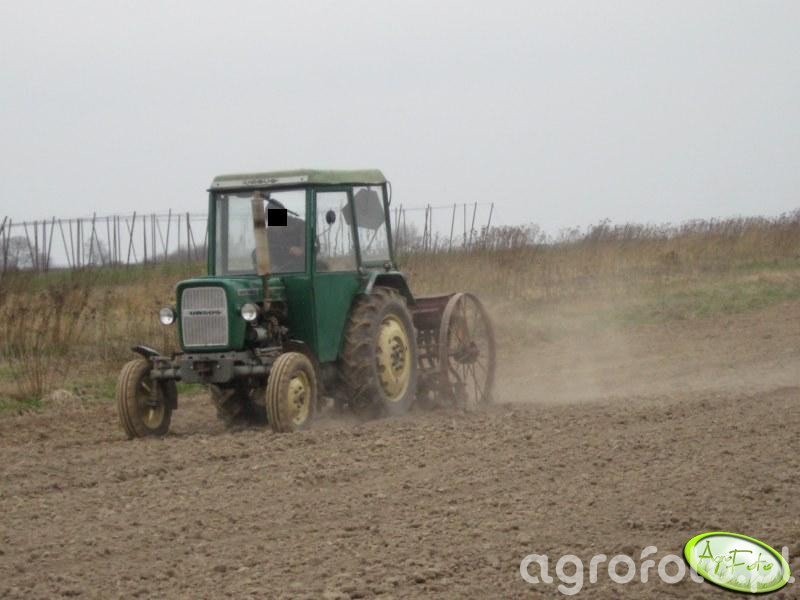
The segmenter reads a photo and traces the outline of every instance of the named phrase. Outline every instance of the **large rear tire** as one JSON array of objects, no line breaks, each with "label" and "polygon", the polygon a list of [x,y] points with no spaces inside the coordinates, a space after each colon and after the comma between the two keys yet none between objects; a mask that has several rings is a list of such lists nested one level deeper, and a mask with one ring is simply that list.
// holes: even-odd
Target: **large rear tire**
[{"label": "large rear tire", "polygon": [[[129,439],[152,436],[163,436],[168,432],[173,408],[177,401],[177,389],[174,381],[170,380],[158,382],[150,379],[151,362],[140,357],[129,362],[123,368],[119,376],[116,394],[116,403],[121,427]],[[158,392],[154,395],[154,386],[158,386]]]},{"label": "large rear tire", "polygon": [[346,328],[341,364],[341,372],[350,406],[357,412],[368,415],[374,411],[390,415],[399,415],[407,412],[415,399],[417,387],[418,363],[416,336],[411,316],[404,299],[396,290],[384,287],[375,287],[371,294],[359,297],[354,304]]},{"label": "large rear tire", "polygon": [[272,365],[266,391],[266,406],[267,418],[273,431],[280,433],[303,430],[309,427],[313,419],[317,405],[318,393],[317,377],[312,364],[306,356],[297,352],[286,352],[278,357]]},{"label": "large rear tire", "polygon": [[265,388],[252,385],[248,381],[241,380],[227,386],[208,385],[212,401],[216,408],[218,417],[226,426],[231,427],[239,425],[256,425],[266,423],[266,410],[264,398]]}]

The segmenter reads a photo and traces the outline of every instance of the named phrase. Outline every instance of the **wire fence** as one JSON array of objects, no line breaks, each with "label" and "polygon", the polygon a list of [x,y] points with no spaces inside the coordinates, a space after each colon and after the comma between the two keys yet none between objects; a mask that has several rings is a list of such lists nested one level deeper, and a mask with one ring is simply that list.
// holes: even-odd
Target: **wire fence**
[{"label": "wire fence", "polygon": [[55,218],[20,222],[5,218],[0,223],[0,252],[3,272],[10,270],[28,270],[45,271],[55,268],[81,268],[89,266],[127,265],[177,260],[198,259],[204,255],[207,238],[207,216],[187,213],[179,214],[170,211],[165,214],[138,214],[66,219]]},{"label": "wire fence", "polygon": [[[90,267],[148,264],[170,261],[200,260],[205,256],[208,237],[207,214],[181,213],[170,211],[159,213],[99,216],[72,219],[56,218],[16,222],[7,216],[0,219],[0,268],[3,273],[14,270],[47,271],[53,269],[74,269]],[[494,212],[494,203],[456,203],[446,206],[397,206],[390,209],[396,250],[400,253],[461,251],[486,243]]]}]

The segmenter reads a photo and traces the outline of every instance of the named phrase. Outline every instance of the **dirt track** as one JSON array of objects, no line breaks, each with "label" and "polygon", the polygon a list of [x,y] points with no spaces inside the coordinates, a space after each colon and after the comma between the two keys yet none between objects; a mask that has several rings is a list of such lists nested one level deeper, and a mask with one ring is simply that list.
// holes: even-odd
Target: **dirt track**
[{"label": "dirt track", "polygon": [[[528,553],[548,554],[553,568],[560,555],[573,552],[587,564],[593,554],[630,554],[639,566],[642,547],[657,546],[656,560],[668,553],[679,554],[686,539],[704,530],[725,529],[755,536],[776,547],[788,546],[795,574],[800,567],[800,499],[795,485],[800,464],[800,303],[734,317],[602,333],[540,344],[523,358],[503,360],[497,405],[477,414],[438,411],[364,424],[327,420],[309,433],[279,436],[263,430],[224,432],[204,397],[188,398],[174,416],[173,434],[162,440],[126,442],[118,429],[112,405],[67,408],[0,420],[0,597],[25,598],[61,595],[88,597],[379,597],[555,597],[557,580],[551,586],[526,584],[519,575],[519,563]],[[602,569],[597,583],[584,582],[582,597],[728,597],[726,592],[687,581],[671,586],[660,582],[652,570],[649,584],[615,585]],[[796,589],[786,587],[785,597],[795,597]]]}]

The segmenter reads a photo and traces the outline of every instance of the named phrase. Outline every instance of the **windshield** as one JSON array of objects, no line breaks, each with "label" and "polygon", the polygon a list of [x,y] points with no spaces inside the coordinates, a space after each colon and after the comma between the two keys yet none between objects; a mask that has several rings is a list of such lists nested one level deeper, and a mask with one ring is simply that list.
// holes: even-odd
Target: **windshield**
[{"label": "windshield", "polygon": [[271,268],[272,273],[282,273],[301,272],[305,270],[305,190],[299,190],[248,192],[218,194],[215,201],[216,225],[215,240],[216,244],[215,271],[218,275],[235,274],[256,274],[255,242],[251,203],[254,193],[259,193],[265,200],[267,209],[276,209],[285,208],[287,212],[286,225],[268,225],[268,234]]}]

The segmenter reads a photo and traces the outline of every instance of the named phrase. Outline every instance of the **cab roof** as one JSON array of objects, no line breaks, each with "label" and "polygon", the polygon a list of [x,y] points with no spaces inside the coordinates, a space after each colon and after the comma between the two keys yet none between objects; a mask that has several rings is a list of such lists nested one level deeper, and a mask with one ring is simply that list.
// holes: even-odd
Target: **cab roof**
[{"label": "cab roof", "polygon": [[344,185],[348,184],[379,185],[386,183],[386,179],[381,171],[376,169],[350,170],[325,170],[299,169],[291,170],[220,175],[214,178],[211,185],[211,190],[224,189],[261,188],[282,187],[307,184],[316,185]]}]

